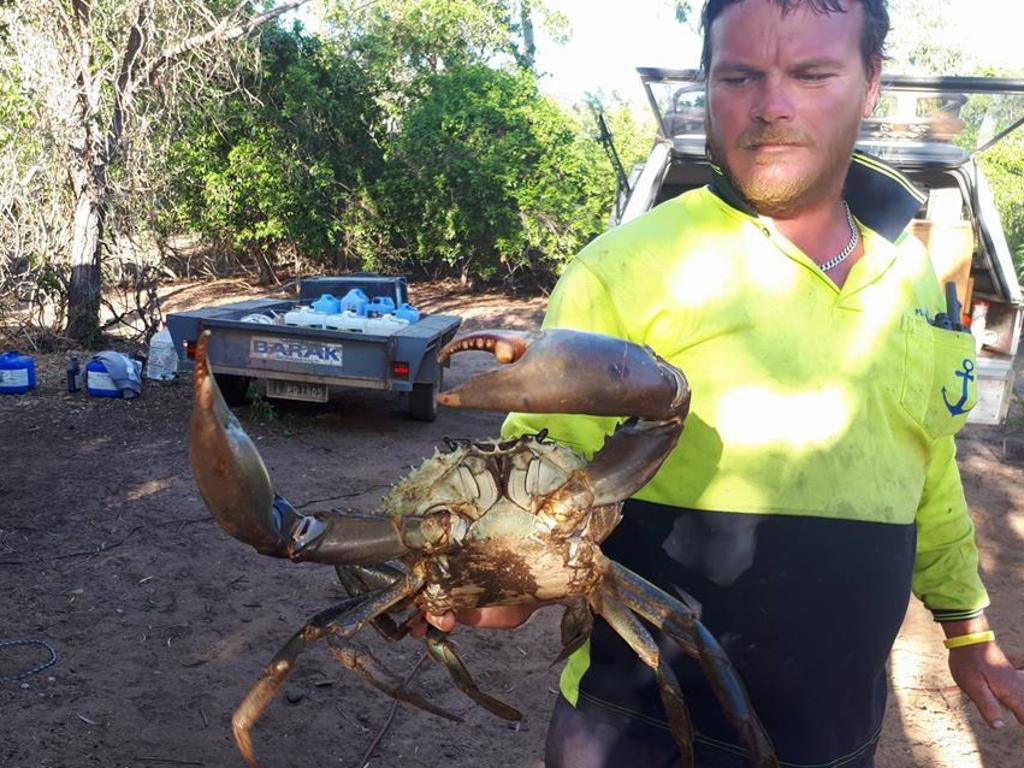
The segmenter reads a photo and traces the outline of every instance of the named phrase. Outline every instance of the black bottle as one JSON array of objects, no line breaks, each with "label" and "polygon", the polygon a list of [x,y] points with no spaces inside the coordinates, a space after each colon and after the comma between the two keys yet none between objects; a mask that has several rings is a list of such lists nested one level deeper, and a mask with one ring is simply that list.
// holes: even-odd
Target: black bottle
[{"label": "black bottle", "polygon": [[79,376],[80,372],[79,363],[76,357],[72,356],[69,361],[67,368],[67,389],[69,393],[77,392],[79,389]]}]

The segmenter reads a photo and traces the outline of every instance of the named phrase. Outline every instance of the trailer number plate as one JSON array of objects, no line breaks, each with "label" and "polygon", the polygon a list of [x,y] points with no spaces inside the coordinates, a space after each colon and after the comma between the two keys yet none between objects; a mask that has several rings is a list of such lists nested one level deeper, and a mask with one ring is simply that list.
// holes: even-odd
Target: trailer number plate
[{"label": "trailer number plate", "polygon": [[267,384],[267,397],[315,402],[328,402],[328,388],[326,384],[312,383],[273,379],[268,379]]}]

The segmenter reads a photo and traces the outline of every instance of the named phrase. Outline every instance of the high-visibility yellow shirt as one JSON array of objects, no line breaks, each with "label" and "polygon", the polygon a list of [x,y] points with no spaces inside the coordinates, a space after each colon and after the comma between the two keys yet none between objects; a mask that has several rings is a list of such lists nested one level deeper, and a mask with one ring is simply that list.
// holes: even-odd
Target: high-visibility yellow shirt
[{"label": "high-visibility yellow shirt", "polygon": [[[936,327],[930,322],[945,309],[943,295],[922,245],[910,236],[891,241],[861,225],[864,253],[840,289],[768,219],[738,209],[703,187],[663,203],[650,212],[597,238],[570,263],[552,294],[543,326],[576,328],[618,336],[649,347],[686,373],[692,392],[691,409],[679,444],[650,483],[634,496],[638,500],[680,508],[760,515],[787,515],[918,527],[912,588],[941,621],[976,616],[989,601],[979,577],[975,538],[956,464],[954,437],[977,399],[972,335]],[[547,428],[553,438],[591,456],[615,427],[615,420],[581,416],[511,414],[503,431],[506,436]],[[588,661],[586,647],[567,666],[563,688],[569,698]]]}]

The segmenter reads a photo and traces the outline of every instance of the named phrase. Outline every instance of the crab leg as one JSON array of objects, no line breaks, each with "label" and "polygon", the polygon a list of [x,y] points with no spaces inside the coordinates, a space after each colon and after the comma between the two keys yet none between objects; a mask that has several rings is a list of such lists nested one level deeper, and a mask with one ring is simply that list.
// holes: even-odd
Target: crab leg
[{"label": "crab leg", "polygon": [[680,750],[680,764],[682,768],[693,768],[693,733],[690,719],[677,678],[671,668],[662,657],[661,652],[652,636],[627,606],[618,600],[609,589],[602,587],[597,589],[591,598],[591,604],[595,612],[602,616],[615,631],[655,673],[660,696],[666,713],[670,731]]},{"label": "crab leg", "polygon": [[366,565],[339,565],[334,568],[343,587],[351,596],[388,587],[407,576],[408,571],[397,561]]},{"label": "crab leg", "polygon": [[[481,691],[444,633],[430,626],[425,637],[426,647],[433,658],[447,668],[457,686],[472,699],[496,716],[509,720],[522,720],[521,712]],[[336,572],[345,590],[352,596],[362,594],[370,590],[388,586],[405,577],[406,573],[399,566],[384,563],[373,566],[336,566]],[[388,640],[399,640],[408,633],[407,624],[398,624],[389,615],[381,614],[371,620],[371,625]],[[338,650],[331,647],[342,662],[347,663]],[[377,686],[386,692],[392,693],[383,687]],[[584,607],[589,618],[591,612]],[[399,603],[394,609],[402,608]]]},{"label": "crab leg", "polygon": [[440,396],[440,403],[451,406],[529,412],[633,417],[608,439],[581,476],[568,482],[550,502],[565,508],[616,503],[632,495],[650,480],[678,441],[689,406],[690,391],[684,374],[648,349],[623,339],[569,329],[552,328],[536,332],[481,331],[456,339],[439,352],[441,363],[460,351],[490,351],[504,367],[478,375]]},{"label": "crab leg", "polygon": [[550,666],[554,666],[567,659],[589,639],[593,628],[593,615],[589,606],[584,599],[567,601],[560,625],[562,649]]},{"label": "crab leg", "polygon": [[[356,596],[316,614],[276,653],[236,710],[232,718],[232,726],[236,742],[250,768],[256,768],[257,764],[252,747],[251,730],[293,669],[297,658],[308,646],[331,634],[347,640],[368,622],[416,592],[423,586],[423,580],[410,576],[386,589]],[[434,713],[455,720],[459,719],[414,693],[402,690],[390,681],[380,681],[380,664],[373,665],[368,654],[350,654],[346,657],[338,656],[347,667],[361,673],[375,686],[394,696]]]},{"label": "crab leg", "polygon": [[749,763],[756,768],[778,768],[779,764],[770,740],[751,705],[745,689],[737,673],[723,650],[709,630],[699,621],[694,611],[670,595],[618,563],[610,560],[611,569],[605,573],[609,583],[603,589],[614,589],[617,596],[628,607],[663,631],[689,655],[697,659],[723,709],[730,719],[747,749]]},{"label": "crab leg", "polygon": [[[341,585],[351,597],[387,587],[406,576],[407,572],[395,563],[382,563],[375,565],[336,565],[335,569]],[[389,614],[381,614],[371,620],[371,624],[378,633],[387,640],[398,641],[408,634],[408,626],[404,623],[398,623]],[[398,604],[391,610],[400,612],[405,606]]]},{"label": "crab leg", "polygon": [[396,700],[411,704],[426,711],[454,722],[462,722],[462,718],[434,704],[422,695],[407,688],[403,682],[384,667],[379,660],[370,653],[362,650],[347,641],[328,635],[327,642],[332,652],[340,663],[347,669],[357,672],[374,687]]},{"label": "crab leg", "polygon": [[427,648],[432,657],[447,668],[458,688],[478,704],[500,718],[511,721],[522,721],[522,714],[514,708],[492,697],[480,690],[444,633],[431,626],[425,638]]},{"label": "crab leg", "polygon": [[281,647],[265,668],[259,680],[252,686],[232,716],[232,727],[236,742],[247,764],[252,768],[258,766],[252,746],[251,730],[293,669],[298,656],[311,644],[321,639],[334,619],[367,600],[368,595],[360,595],[317,613]]},{"label": "crab leg", "polygon": [[364,517],[334,513],[300,514],[282,497],[275,495],[267,469],[255,446],[225,403],[210,366],[208,355],[211,331],[205,330],[197,343],[195,371],[195,403],[191,420],[191,463],[198,487],[208,509],[219,524],[232,536],[252,546],[260,553],[294,560],[341,564],[380,562],[407,554],[410,550],[443,546],[449,534],[446,521],[440,518],[408,516],[400,519],[380,516]]}]

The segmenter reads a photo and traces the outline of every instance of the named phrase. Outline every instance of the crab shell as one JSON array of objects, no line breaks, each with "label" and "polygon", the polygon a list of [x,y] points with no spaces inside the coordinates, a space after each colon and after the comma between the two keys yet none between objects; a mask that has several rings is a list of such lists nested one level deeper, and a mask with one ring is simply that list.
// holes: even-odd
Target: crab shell
[{"label": "crab shell", "polygon": [[579,511],[568,530],[550,512],[542,501],[586,466],[586,462],[571,450],[537,436],[528,435],[513,441],[462,442],[446,453],[437,452],[395,486],[383,501],[381,513],[393,516],[442,514],[455,518],[460,529],[451,536],[460,543],[432,556],[403,558],[413,570],[421,570],[427,586],[415,600],[418,607],[432,613],[486,605],[555,601],[588,593],[601,581],[604,559],[598,547],[620,520],[621,502],[594,506]]}]

